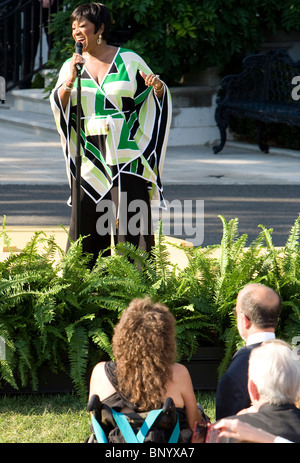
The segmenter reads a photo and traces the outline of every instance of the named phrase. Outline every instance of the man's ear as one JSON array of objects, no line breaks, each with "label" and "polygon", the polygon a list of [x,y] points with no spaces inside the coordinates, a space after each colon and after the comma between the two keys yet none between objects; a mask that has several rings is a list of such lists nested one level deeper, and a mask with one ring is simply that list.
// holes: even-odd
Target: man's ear
[{"label": "man's ear", "polygon": [[249,379],[248,384],[248,390],[250,397],[252,403],[259,401],[260,396],[256,386],[253,380]]},{"label": "man's ear", "polygon": [[247,330],[252,326],[252,324],[247,316],[243,313],[241,314],[243,317],[244,321],[244,325]]}]

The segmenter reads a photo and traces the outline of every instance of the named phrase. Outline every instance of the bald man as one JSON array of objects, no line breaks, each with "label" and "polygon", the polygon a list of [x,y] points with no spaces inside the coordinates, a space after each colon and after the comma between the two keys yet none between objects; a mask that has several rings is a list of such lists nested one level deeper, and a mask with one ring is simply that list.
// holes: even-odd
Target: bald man
[{"label": "bald man", "polygon": [[250,354],[253,348],[260,346],[262,342],[275,338],[275,331],[281,311],[281,299],[277,292],[263,284],[252,283],[247,285],[239,292],[236,303],[236,309],[237,327],[240,335],[246,344],[243,348],[239,349],[233,357],[227,370],[221,378],[217,387],[216,402],[216,420],[229,416],[235,415],[241,410],[250,406],[251,404],[247,386],[248,380],[248,366]]}]

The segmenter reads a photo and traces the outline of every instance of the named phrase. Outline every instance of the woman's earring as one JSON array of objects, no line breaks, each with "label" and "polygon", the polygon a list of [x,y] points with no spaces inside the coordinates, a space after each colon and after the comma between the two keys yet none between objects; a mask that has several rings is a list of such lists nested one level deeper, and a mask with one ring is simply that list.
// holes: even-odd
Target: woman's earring
[{"label": "woman's earring", "polygon": [[97,44],[99,44],[99,46],[102,42],[102,34],[100,34],[97,40]]}]

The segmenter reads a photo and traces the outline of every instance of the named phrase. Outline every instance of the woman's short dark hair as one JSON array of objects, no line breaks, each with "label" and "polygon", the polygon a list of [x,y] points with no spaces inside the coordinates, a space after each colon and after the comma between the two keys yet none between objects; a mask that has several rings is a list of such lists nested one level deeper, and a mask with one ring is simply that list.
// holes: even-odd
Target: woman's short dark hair
[{"label": "woman's short dark hair", "polygon": [[103,23],[104,29],[102,36],[104,40],[107,40],[109,33],[111,21],[110,13],[106,6],[101,3],[95,2],[91,2],[93,3],[85,4],[81,5],[76,8],[71,15],[70,19],[72,24],[75,21],[80,21],[85,18],[95,25],[95,34],[99,30]]}]

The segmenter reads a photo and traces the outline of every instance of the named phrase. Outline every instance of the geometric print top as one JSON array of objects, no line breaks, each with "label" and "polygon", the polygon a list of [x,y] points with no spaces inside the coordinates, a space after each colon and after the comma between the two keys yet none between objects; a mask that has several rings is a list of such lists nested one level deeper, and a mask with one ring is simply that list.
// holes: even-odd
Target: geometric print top
[{"label": "geometric print top", "polygon": [[[138,70],[143,70],[147,76],[151,71],[142,58],[131,50],[118,48],[112,63],[102,82],[98,84],[83,65],[81,75],[81,186],[90,197],[97,203],[105,196],[120,173],[142,177],[148,182],[150,199],[158,199],[163,203],[163,188],[161,182],[161,176],[169,134],[172,112],[170,92],[166,85],[162,100],[158,100],[152,87],[147,87]],[[77,78],[76,80],[67,107],[63,110],[58,91],[59,87],[66,81],[69,73],[69,59],[62,66],[56,86],[50,95],[50,102],[61,141],[66,163],[68,178],[70,183],[71,176],[76,177],[76,166],[75,161],[77,141]]]}]

